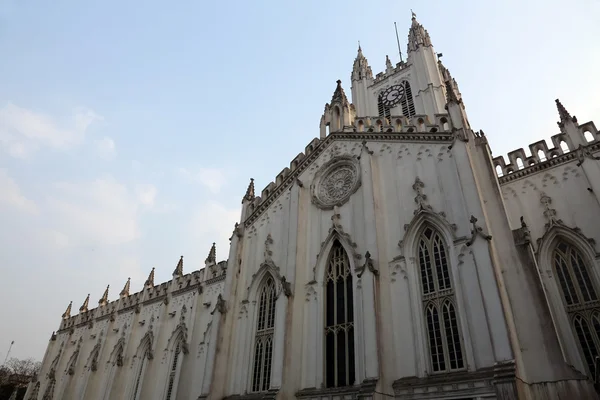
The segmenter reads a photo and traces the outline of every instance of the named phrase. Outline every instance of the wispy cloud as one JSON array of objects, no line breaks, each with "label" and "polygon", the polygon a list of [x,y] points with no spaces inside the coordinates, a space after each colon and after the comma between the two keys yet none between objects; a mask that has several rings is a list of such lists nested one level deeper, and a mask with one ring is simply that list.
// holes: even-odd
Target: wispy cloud
[{"label": "wispy cloud", "polygon": [[57,118],[9,103],[0,108],[0,146],[13,157],[20,158],[26,158],[30,156],[43,146],[61,150],[69,149],[81,143],[89,126],[96,121],[103,119],[93,111],[85,108],[77,108],[69,115],[63,118]]},{"label": "wispy cloud", "polygon": [[109,137],[103,137],[105,138],[95,140],[96,151],[101,158],[107,159],[111,159],[115,157],[116,153],[116,148],[115,143],[113,139]]},{"label": "wispy cloud", "polygon": [[178,171],[185,178],[202,185],[208,189],[212,194],[218,194],[226,183],[229,174],[226,170],[218,168],[208,168],[202,167],[194,171],[184,167],[180,167]]},{"label": "wispy cloud", "polygon": [[148,201],[148,194],[143,200],[132,190],[125,185],[109,177],[90,182],[76,183],[59,183],[54,186],[56,192],[48,198],[46,213],[53,216],[52,221],[53,229],[65,233],[71,243],[97,243],[101,245],[114,245],[127,243],[139,238],[138,214],[140,205]]},{"label": "wispy cloud", "polygon": [[8,175],[8,171],[5,169],[0,169],[0,206],[5,206],[25,212],[34,214],[38,212],[38,209],[35,203],[31,200],[27,198],[22,194],[20,189],[16,182]]},{"label": "wispy cloud", "polygon": [[[240,208],[228,208],[222,204],[214,201],[209,201],[198,206],[191,216],[189,229],[191,236],[197,238],[197,242],[208,239],[210,241],[217,243],[217,247],[223,251],[228,251],[229,247],[229,238],[231,237],[235,223],[239,221],[240,215]],[[229,255],[221,253],[218,259],[226,259]]]},{"label": "wispy cloud", "polygon": [[148,184],[138,184],[135,189],[138,201],[143,205],[150,208],[154,206],[157,193],[157,189],[154,185]]}]

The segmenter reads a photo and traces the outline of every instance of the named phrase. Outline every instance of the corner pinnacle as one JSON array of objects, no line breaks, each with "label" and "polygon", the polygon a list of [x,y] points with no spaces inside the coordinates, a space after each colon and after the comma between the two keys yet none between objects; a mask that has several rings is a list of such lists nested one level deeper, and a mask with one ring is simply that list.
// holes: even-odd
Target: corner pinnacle
[{"label": "corner pinnacle", "polygon": [[250,201],[254,200],[255,196],[254,178],[250,178],[250,182],[247,188],[247,190],[243,198],[242,202],[246,201]]}]

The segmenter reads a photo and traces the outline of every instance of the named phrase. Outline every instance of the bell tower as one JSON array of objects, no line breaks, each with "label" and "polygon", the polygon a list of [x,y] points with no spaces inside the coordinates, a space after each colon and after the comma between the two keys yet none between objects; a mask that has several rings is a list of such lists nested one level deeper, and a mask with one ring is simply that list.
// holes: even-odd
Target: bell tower
[{"label": "bell tower", "polygon": [[387,55],[385,62],[385,70],[374,76],[372,71],[360,45],[355,59],[351,76],[352,90],[352,102],[355,108],[357,117],[376,117],[386,118],[390,124],[393,117],[405,117],[410,119],[416,116],[427,116],[430,121],[435,121],[435,115],[445,113],[445,96],[444,79],[438,64],[437,55],[434,51],[428,31],[416,20],[416,16],[413,12],[408,37],[407,52],[408,56],[406,61],[400,61],[394,65]]}]

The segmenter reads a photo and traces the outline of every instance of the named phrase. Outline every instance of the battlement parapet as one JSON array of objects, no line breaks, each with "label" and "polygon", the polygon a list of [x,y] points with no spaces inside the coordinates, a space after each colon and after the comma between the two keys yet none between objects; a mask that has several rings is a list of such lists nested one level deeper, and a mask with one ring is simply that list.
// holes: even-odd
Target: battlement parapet
[{"label": "battlement parapet", "polygon": [[402,61],[397,63],[395,67],[390,71],[386,71],[382,72],[376,74],[373,84],[375,84],[379,83],[401,71],[408,69],[409,65],[407,62],[402,62]]},{"label": "battlement parapet", "polygon": [[[86,325],[92,327],[94,323],[109,318],[113,321],[117,314],[121,314],[133,310],[138,313],[142,307],[160,301],[169,302],[170,298],[191,290],[199,290],[201,294],[204,287],[223,281],[226,277],[227,261],[221,261],[214,266],[218,268],[203,268],[151,287],[147,287],[138,292],[128,295],[121,296],[120,298],[106,303],[97,307],[62,319],[58,332],[74,329]],[[209,277],[209,269],[211,269],[212,273]]]},{"label": "battlement parapet", "polygon": [[[548,147],[546,140],[541,140],[529,145],[529,154],[522,148],[517,149],[512,151],[507,154],[508,164],[503,156],[493,157],[493,164],[501,183],[505,182],[538,170],[540,166],[547,167],[570,160],[575,157],[561,157],[567,154],[578,150],[567,133],[560,133],[550,137],[553,147]],[[593,122],[588,122],[578,126],[579,132],[587,146],[591,146],[600,145],[600,135]],[[520,175],[505,179],[509,176],[516,173]]]}]

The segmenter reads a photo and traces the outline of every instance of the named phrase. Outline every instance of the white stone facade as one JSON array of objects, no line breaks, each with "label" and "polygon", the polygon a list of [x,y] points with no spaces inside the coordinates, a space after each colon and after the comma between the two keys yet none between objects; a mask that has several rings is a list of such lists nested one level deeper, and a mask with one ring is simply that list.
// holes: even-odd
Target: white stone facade
[{"label": "white stone facade", "polygon": [[[561,134],[553,137],[554,149],[541,142],[531,145],[531,157],[521,150],[510,153],[508,166],[502,157],[493,159],[484,134],[471,130],[457,85],[435,54],[428,33],[413,17],[409,34],[408,59],[374,77],[360,48],[352,72],[352,104],[347,100],[340,81],[321,119],[320,139],[315,139],[256,197],[252,181],[243,199],[241,217],[233,232],[227,261],[217,263],[214,246],[204,269],[183,275],[183,263],[178,264],[171,281],[155,286],[152,272],[143,291],[130,295],[128,283],[117,301],[108,302],[106,292],[96,309],[88,309],[88,298],[76,316],[70,316],[70,305],[48,347],[40,374],[30,386],[25,399],[178,399],[503,399],[596,398],[590,364],[600,349],[600,255],[600,139],[593,122],[579,125],[558,102]],[[565,290],[557,276],[570,268],[572,279]],[[577,328],[589,325],[588,346],[583,346]],[[565,253],[568,266],[555,266],[559,252]]]}]

